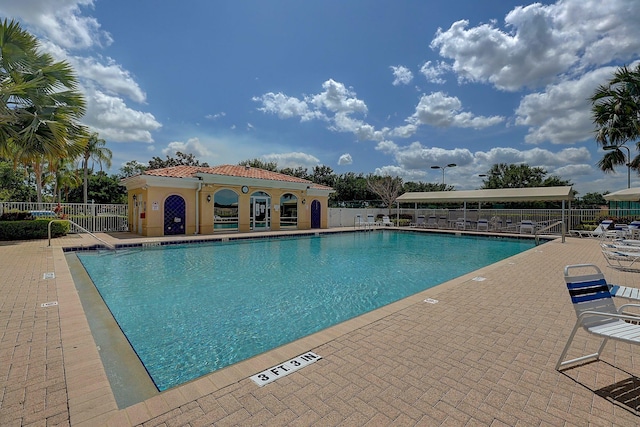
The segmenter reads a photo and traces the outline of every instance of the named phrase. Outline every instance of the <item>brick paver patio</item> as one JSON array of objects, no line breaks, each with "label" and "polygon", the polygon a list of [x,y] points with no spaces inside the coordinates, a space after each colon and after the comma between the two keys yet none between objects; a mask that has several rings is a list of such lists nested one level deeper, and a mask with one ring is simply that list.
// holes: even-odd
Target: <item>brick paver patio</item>
[{"label": "brick paver patio", "polygon": [[[535,425],[567,426],[604,425],[639,426],[640,390],[639,347],[609,342],[602,360],[559,373],[553,368],[576,319],[562,277],[563,266],[574,263],[595,263],[601,267],[611,283],[640,287],[640,274],[607,269],[596,240],[568,238],[566,242],[554,241],[316,334],[123,408],[118,409],[61,247],[95,244],[87,235],[55,239],[49,248],[46,241],[0,242],[0,426],[104,425],[117,426],[139,425],[150,426],[256,425],[381,426],[487,425],[494,426]],[[323,357],[319,361],[260,389],[248,377],[310,350]],[[596,340],[579,333],[572,353],[596,347]],[[100,235],[103,239],[119,243],[142,240],[128,234]],[[427,297],[439,302],[424,302]]]}]

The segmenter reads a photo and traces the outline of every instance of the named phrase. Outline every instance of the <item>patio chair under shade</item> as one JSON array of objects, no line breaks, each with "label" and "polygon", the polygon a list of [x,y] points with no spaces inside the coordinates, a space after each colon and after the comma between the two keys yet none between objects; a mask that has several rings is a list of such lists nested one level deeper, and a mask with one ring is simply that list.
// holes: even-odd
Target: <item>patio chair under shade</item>
[{"label": "patio chair under shade", "polygon": [[423,225],[427,228],[437,228],[438,226],[437,221],[437,217],[434,215],[427,217],[427,222]]},{"label": "patio chair under shade", "polygon": [[425,222],[425,218],[424,215],[419,215],[418,217],[417,215],[416,222],[411,224],[410,225],[410,226],[415,227],[423,227]]},{"label": "patio chair under shade", "polygon": [[458,218],[455,223],[455,225],[456,229],[460,229],[464,230],[466,227],[466,222],[464,218]]},{"label": "patio chair under shade", "polygon": [[535,234],[535,223],[531,220],[522,220],[519,226],[519,230],[520,234]]},{"label": "patio chair under shade", "polygon": [[449,228],[448,217],[446,216],[440,216],[438,220],[438,228],[443,229]]},{"label": "patio chair under shade", "polygon": [[[640,316],[630,313],[625,313],[625,309],[631,307],[640,308],[639,304],[626,304],[616,307],[603,274],[597,266],[590,264],[567,265],[564,270],[564,278],[577,316],[577,320],[573,329],[556,365],[556,370],[578,362],[593,361],[598,360],[607,342],[611,339],[640,345],[640,325],[634,323],[640,322]],[[603,340],[596,353],[585,355],[568,360],[564,360],[570,348],[575,335],[580,328],[591,334],[599,337]],[[571,271],[577,269],[590,272],[580,275],[571,275]]]},{"label": "patio chair under shade", "polygon": [[390,217],[385,215],[385,216],[382,217],[382,225],[385,226],[393,226],[393,222],[390,219]]},{"label": "patio chair under shade", "polygon": [[487,219],[483,218],[479,218],[477,221],[477,226],[476,224],[477,231],[489,231],[489,222]]}]

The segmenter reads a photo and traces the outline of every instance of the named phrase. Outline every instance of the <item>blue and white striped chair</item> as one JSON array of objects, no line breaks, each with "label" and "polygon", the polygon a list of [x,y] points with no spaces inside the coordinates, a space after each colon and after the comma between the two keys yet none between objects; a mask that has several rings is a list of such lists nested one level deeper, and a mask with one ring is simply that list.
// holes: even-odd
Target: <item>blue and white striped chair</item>
[{"label": "blue and white striped chair", "polygon": [[[586,361],[590,359],[598,360],[608,340],[612,339],[640,345],[640,320],[640,316],[623,312],[626,307],[636,307],[640,308],[640,304],[626,304],[616,307],[609,287],[600,269],[592,264],[578,264],[565,266],[564,277],[577,317],[576,323],[561,355],[556,366],[556,370],[571,364]],[[569,360],[563,361],[570,347],[576,333],[581,327],[587,332],[603,339],[597,352]],[[571,269],[593,270],[588,274],[570,276]]]}]

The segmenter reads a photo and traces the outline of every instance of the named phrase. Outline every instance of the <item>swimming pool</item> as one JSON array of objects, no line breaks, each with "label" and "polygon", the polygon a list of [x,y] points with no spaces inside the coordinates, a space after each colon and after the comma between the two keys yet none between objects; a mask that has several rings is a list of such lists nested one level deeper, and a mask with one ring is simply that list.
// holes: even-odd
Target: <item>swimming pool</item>
[{"label": "swimming pool", "polygon": [[294,238],[244,240],[102,253],[81,253],[77,254],[108,307],[160,391],[164,390],[393,302],[533,247],[534,241],[512,239],[385,231],[334,234]]}]

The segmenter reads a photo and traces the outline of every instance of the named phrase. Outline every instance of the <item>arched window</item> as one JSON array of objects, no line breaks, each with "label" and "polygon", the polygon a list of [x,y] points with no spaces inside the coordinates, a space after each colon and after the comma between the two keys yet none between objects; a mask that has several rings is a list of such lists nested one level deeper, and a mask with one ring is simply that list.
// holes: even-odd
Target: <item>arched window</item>
[{"label": "arched window", "polygon": [[214,231],[236,231],[238,228],[238,196],[234,191],[227,189],[217,191],[214,195]]},{"label": "arched window", "polygon": [[296,229],[298,220],[297,209],[298,198],[294,195],[290,193],[286,193],[281,196],[280,201],[280,225],[281,229]]}]

